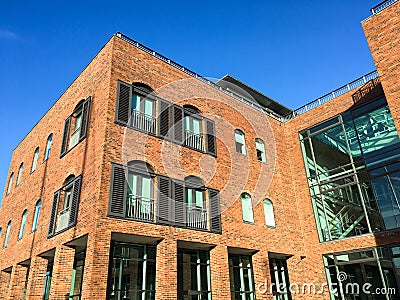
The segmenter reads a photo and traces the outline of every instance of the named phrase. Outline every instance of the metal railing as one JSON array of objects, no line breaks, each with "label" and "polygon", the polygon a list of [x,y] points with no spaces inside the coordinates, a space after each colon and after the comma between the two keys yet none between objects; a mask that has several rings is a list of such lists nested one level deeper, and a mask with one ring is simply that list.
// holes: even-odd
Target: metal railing
[{"label": "metal railing", "polygon": [[131,122],[131,126],[137,129],[150,133],[155,134],[156,132],[156,118],[152,116],[145,114],[142,112],[133,109],[132,114],[130,121]]},{"label": "metal railing", "polygon": [[76,129],[75,130],[72,134],[71,133],[69,144],[69,149],[73,148],[73,147],[79,143],[79,142],[81,127],[80,127]]},{"label": "metal railing", "polygon": [[154,199],[139,196],[130,194],[132,195],[128,195],[127,200],[127,217],[130,218],[138,220],[145,221],[153,222],[154,220]]},{"label": "metal railing", "polygon": [[70,214],[70,207],[68,207],[58,213],[57,220],[57,228],[56,230],[57,232],[62,230],[68,227]]},{"label": "metal railing", "polygon": [[206,230],[207,228],[207,219],[208,213],[206,209],[199,207],[194,207],[190,205],[187,206],[186,215],[186,223],[187,227]]},{"label": "metal railing", "polygon": [[203,151],[203,136],[200,134],[198,134],[188,130],[185,130],[185,141],[184,139],[185,146],[201,151]]},{"label": "metal railing", "polygon": [[373,15],[378,13],[388,7],[398,1],[396,0],[385,0],[387,1],[383,1],[372,8],[370,10]]},{"label": "metal railing", "polygon": [[290,114],[286,116],[287,119],[291,119],[298,115],[302,114],[327,102],[333,99],[366,83],[369,81],[374,79],[378,77],[378,72],[375,70],[337,89],[317,99],[306,104],[295,110]]}]

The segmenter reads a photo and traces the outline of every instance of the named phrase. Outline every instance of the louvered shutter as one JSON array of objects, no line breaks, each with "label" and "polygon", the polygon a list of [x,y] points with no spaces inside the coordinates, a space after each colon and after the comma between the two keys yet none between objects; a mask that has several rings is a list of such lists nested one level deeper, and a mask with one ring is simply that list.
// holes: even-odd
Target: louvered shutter
[{"label": "louvered shutter", "polygon": [[183,142],[184,137],[183,128],[184,128],[183,119],[184,117],[183,108],[178,106],[174,105],[172,109],[173,111],[173,140],[175,143],[182,144]]},{"label": "louvered shutter", "polygon": [[217,190],[212,189],[208,189],[209,195],[210,220],[210,231],[216,233],[221,233],[222,231],[221,219],[220,202],[219,191]]},{"label": "louvered shutter", "polygon": [[88,123],[89,117],[90,105],[91,97],[88,97],[83,104],[82,113],[82,123],[80,131],[80,136],[79,141],[81,141],[86,138],[87,134]]},{"label": "louvered shutter", "polygon": [[124,218],[126,209],[126,194],[127,196],[126,183],[125,169],[122,165],[113,164],[112,166],[111,183],[109,205],[109,210],[108,215],[115,217],[120,217]]},{"label": "louvered shutter", "polygon": [[171,222],[171,182],[170,178],[159,175],[157,176],[158,182],[158,188],[157,211],[157,223],[162,224],[170,224]]},{"label": "louvered shutter", "polygon": [[69,136],[71,120],[71,116],[65,120],[65,121],[63,137],[62,143],[60,157],[61,155],[61,157],[67,153],[68,149]]},{"label": "louvered shutter", "polygon": [[215,156],[217,155],[216,146],[216,142],[215,125],[214,121],[205,118],[206,136],[206,151],[207,153],[212,155]]},{"label": "louvered shutter", "polygon": [[77,220],[78,209],[80,196],[81,184],[82,180],[82,176],[78,176],[74,181],[73,183],[72,198],[70,205],[70,213],[69,218],[68,227],[74,226],[76,224]]},{"label": "louvered shutter", "polygon": [[168,139],[170,135],[170,107],[170,103],[160,98],[159,99],[158,104],[159,109],[158,124],[158,133],[160,137]]},{"label": "louvered shutter", "polygon": [[174,219],[174,225],[182,227],[186,227],[186,210],[185,193],[185,189],[184,182],[178,181],[173,181],[173,187]]},{"label": "louvered shutter", "polygon": [[60,190],[59,190],[55,192],[53,198],[52,208],[50,216],[48,232],[48,237],[50,237],[54,235],[56,226],[56,219],[58,210],[58,206],[60,197]]},{"label": "louvered shutter", "polygon": [[116,116],[116,123],[126,126],[127,126],[131,115],[131,106],[132,90],[132,86],[128,84],[121,81],[118,81],[117,99]]}]

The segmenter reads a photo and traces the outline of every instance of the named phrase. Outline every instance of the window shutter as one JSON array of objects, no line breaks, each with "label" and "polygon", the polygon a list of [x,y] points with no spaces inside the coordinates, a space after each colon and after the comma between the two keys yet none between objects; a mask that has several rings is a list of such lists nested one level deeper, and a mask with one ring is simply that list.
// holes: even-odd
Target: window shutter
[{"label": "window shutter", "polygon": [[80,136],[79,141],[81,141],[86,138],[87,134],[88,123],[89,117],[90,105],[91,97],[88,97],[84,103],[83,102],[82,116],[83,116],[81,128],[80,132]]},{"label": "window shutter", "polygon": [[124,218],[126,209],[126,196],[127,192],[126,187],[126,182],[125,169],[122,165],[113,164],[112,166],[111,183],[109,205],[109,209],[108,216],[119,217]]},{"label": "window shutter", "polygon": [[65,121],[63,137],[62,143],[60,156],[61,156],[65,155],[68,149],[68,145],[69,135],[70,130],[71,116],[65,120]]},{"label": "window shutter", "polygon": [[185,195],[185,191],[184,182],[178,181],[173,181],[173,198],[172,198],[174,202],[174,225],[182,227],[186,227],[186,210]]},{"label": "window shutter", "polygon": [[56,219],[58,207],[60,196],[60,190],[59,190],[55,192],[53,198],[52,208],[50,216],[48,232],[48,237],[54,236],[56,224]]},{"label": "window shutter", "polygon": [[175,143],[182,144],[183,142],[183,117],[183,108],[175,105],[173,105],[173,140]]},{"label": "window shutter", "polygon": [[219,191],[217,190],[212,189],[208,189],[209,195],[210,220],[210,231],[216,233],[222,233],[221,215],[220,204],[220,200]]},{"label": "window shutter", "polygon": [[169,132],[170,130],[170,103],[160,98],[158,102],[159,104],[158,128],[158,132],[160,137],[168,139],[170,134]]},{"label": "window shutter", "polygon": [[206,134],[206,151],[207,153],[212,155],[215,156],[217,155],[216,142],[215,125],[214,121],[205,118]]},{"label": "window shutter", "polygon": [[128,84],[121,81],[118,81],[117,99],[116,116],[116,121],[117,123],[122,125],[127,126],[130,118],[131,112],[132,86]]},{"label": "window shutter", "polygon": [[162,224],[170,224],[171,218],[171,182],[170,178],[159,175],[158,176],[158,192],[157,219],[157,223]]},{"label": "window shutter", "polygon": [[82,176],[78,176],[74,181],[73,185],[73,189],[72,200],[70,204],[70,212],[68,226],[69,227],[76,225],[77,219],[78,210],[80,195]]}]

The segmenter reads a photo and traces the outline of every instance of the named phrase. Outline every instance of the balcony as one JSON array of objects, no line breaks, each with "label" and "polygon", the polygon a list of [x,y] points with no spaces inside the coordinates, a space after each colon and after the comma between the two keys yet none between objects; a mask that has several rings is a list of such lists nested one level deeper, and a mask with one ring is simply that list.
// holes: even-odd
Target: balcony
[{"label": "balcony", "polygon": [[147,133],[156,134],[156,118],[139,111],[135,110],[133,110],[130,122],[131,122],[131,126],[135,128],[136,129],[143,131]]},{"label": "balcony", "polygon": [[69,143],[69,149],[73,148],[73,147],[79,143],[79,142],[81,127],[80,127],[76,129],[71,135]]},{"label": "balcony", "polygon": [[195,133],[189,130],[185,130],[185,138],[184,143],[187,147],[201,151],[203,151],[203,136],[200,134]]},{"label": "balcony", "polygon": [[129,218],[142,221],[150,222],[154,222],[154,199],[139,196],[130,194],[127,198],[127,218]]},{"label": "balcony", "polygon": [[58,213],[57,220],[57,225],[56,232],[58,232],[68,227],[70,215],[70,207],[63,209],[62,211]]},{"label": "balcony", "polygon": [[208,214],[207,210],[201,207],[199,207],[187,206],[186,213],[186,226],[190,228],[205,230],[209,229],[208,228],[207,219],[208,221]]}]

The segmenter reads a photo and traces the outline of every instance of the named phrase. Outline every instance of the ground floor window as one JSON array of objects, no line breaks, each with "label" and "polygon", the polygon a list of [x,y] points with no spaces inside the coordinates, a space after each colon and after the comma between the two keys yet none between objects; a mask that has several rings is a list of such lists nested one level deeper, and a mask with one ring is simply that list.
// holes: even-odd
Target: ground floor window
[{"label": "ground floor window", "polygon": [[211,298],[210,264],[209,251],[189,250],[178,249],[178,300],[210,300]]},{"label": "ground floor window", "polygon": [[115,242],[112,247],[112,257],[110,261],[110,282],[109,295],[108,299],[116,300],[129,299],[151,300],[155,299],[156,257],[156,247],[148,245],[140,245]]},{"label": "ground floor window", "polygon": [[290,284],[287,265],[286,257],[282,257],[276,258],[270,255],[269,261],[271,280],[273,296],[273,300],[288,300],[292,299],[290,291]]},{"label": "ground floor window", "polygon": [[247,255],[237,255],[229,254],[229,271],[230,275],[231,295],[231,300],[255,300],[254,287],[253,272],[252,265],[251,256]]},{"label": "ground floor window", "polygon": [[43,295],[42,300],[49,300],[51,283],[53,268],[53,260],[49,260],[47,266],[45,278]]},{"label": "ground floor window", "polygon": [[73,268],[72,275],[69,300],[79,300],[81,299],[82,287],[84,270],[85,260],[85,251],[83,251],[75,254],[74,260],[74,264]]}]

